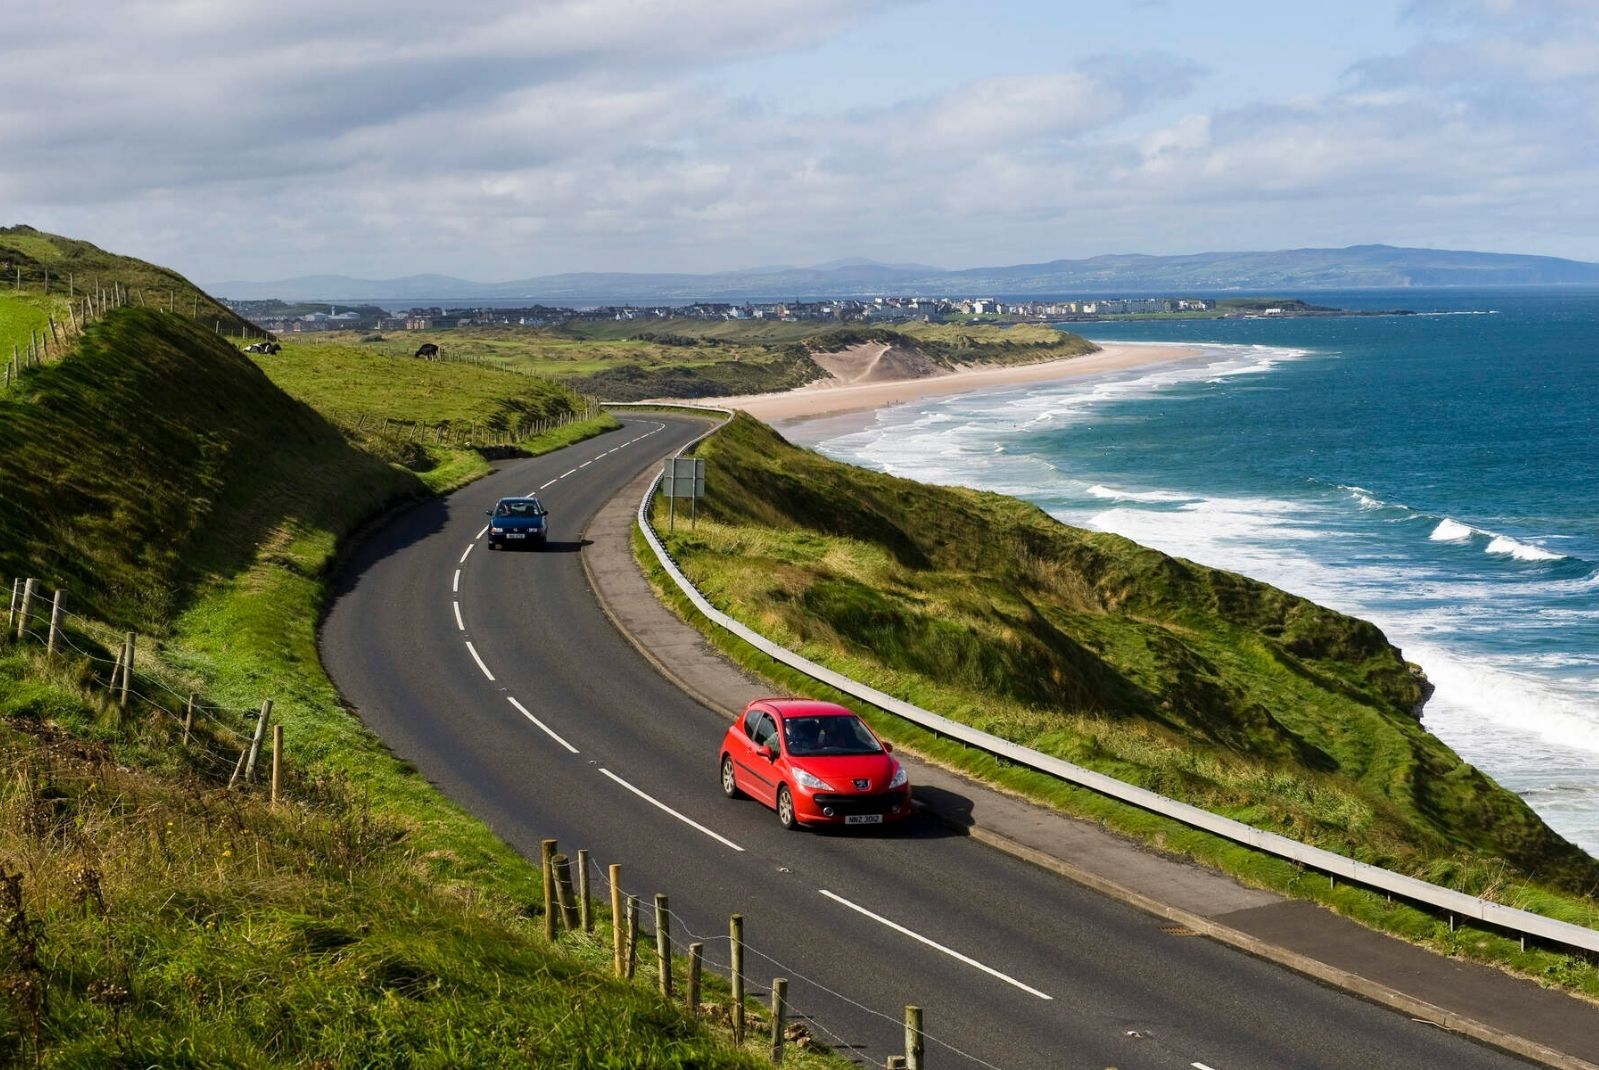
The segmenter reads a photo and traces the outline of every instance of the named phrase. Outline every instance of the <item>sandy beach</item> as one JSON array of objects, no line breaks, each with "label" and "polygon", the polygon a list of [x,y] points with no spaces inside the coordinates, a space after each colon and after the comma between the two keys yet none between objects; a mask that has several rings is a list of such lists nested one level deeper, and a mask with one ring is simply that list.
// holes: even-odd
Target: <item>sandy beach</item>
[{"label": "sandy beach", "polygon": [[1195,346],[1107,343],[1097,352],[1068,359],[1016,366],[981,365],[964,370],[910,378],[855,380],[834,376],[785,392],[701,400],[708,404],[741,409],[766,422],[788,424],[847,413],[874,410],[927,397],[1014,385],[1083,377],[1185,359],[1200,352]]}]

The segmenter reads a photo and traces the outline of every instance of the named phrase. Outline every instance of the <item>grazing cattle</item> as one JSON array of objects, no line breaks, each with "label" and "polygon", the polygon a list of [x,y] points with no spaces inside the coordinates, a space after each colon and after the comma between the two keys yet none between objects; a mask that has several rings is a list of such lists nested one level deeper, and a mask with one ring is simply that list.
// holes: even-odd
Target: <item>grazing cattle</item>
[{"label": "grazing cattle", "polygon": [[264,341],[252,344],[246,347],[246,352],[265,354],[275,354],[281,351],[281,347],[278,343],[270,341]]},{"label": "grazing cattle", "polygon": [[439,348],[436,344],[430,343],[425,343],[416,350],[414,357],[429,359],[436,359],[439,355]]}]

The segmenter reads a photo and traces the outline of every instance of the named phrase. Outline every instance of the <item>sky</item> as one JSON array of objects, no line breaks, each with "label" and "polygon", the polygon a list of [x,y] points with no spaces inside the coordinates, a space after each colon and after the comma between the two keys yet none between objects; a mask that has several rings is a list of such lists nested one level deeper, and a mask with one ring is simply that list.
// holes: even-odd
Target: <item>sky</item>
[{"label": "sky", "polygon": [[337,273],[375,279],[434,272],[489,282],[576,271],[701,272],[861,257],[958,269],[1132,252],[1157,254],[1382,243],[1599,258],[1599,0],[1098,0],[742,0],[79,0],[74,4],[0,2],[0,224],[26,223],[174,267],[203,283]]}]

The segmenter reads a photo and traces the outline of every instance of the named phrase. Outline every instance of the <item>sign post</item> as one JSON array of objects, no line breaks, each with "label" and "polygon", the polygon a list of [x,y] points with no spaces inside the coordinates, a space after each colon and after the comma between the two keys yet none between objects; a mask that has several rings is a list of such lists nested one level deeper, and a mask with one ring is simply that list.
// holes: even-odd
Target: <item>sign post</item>
[{"label": "sign post", "polygon": [[697,502],[705,494],[705,461],[700,458],[669,458],[664,462],[660,489],[669,501],[669,532],[675,530],[675,503],[678,498],[690,499],[691,519],[691,530],[697,520]]}]

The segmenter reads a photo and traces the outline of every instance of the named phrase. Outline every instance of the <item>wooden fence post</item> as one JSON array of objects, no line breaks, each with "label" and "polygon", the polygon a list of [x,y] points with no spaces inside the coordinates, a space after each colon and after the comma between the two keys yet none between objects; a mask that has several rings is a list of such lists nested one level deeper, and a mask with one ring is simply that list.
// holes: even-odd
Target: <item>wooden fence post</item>
[{"label": "wooden fence post", "polygon": [[621,865],[612,863],[608,868],[608,877],[610,885],[610,895],[613,948],[613,962],[615,975],[619,978],[624,976],[625,963],[623,898],[621,888]]},{"label": "wooden fence post", "polygon": [[264,740],[267,726],[269,722],[273,705],[272,700],[265,700],[262,705],[251,741],[244,775],[246,782],[253,782],[254,771],[257,763],[260,748]]},{"label": "wooden fence post", "polygon": [[778,977],[773,979],[771,997],[771,1060],[774,1065],[780,1065],[783,1059],[786,1004],[787,979]]},{"label": "wooden fence post", "polygon": [[119,706],[124,709],[128,706],[131,683],[131,676],[136,650],[136,634],[130,631],[126,634],[124,647],[125,651],[123,662],[121,686],[119,696]]},{"label": "wooden fence post", "polygon": [[563,925],[567,932],[575,931],[578,926],[578,915],[569,858],[563,854],[556,854],[552,860],[556,877],[556,892]]},{"label": "wooden fence post", "polygon": [[283,754],[283,728],[281,724],[274,724],[273,727],[270,805],[276,806],[278,802],[281,783],[282,760]]},{"label": "wooden fence post", "polygon": [[19,613],[16,623],[16,638],[20,641],[25,638],[28,624],[30,619],[33,596],[35,588],[35,580],[31,577],[26,579],[23,586]]},{"label": "wooden fence post", "polygon": [[14,578],[12,586],[6,633],[8,636],[15,627],[20,601],[22,585],[22,578]]},{"label": "wooden fence post", "polygon": [[186,748],[189,743],[197,697],[195,693],[190,693],[186,706],[183,736],[183,744]]},{"label": "wooden fence post", "polygon": [[703,966],[703,943],[695,942],[690,944],[689,953],[690,957],[686,997],[686,1005],[690,1016],[696,1019],[699,1015]]},{"label": "wooden fence post", "polygon": [[580,924],[581,929],[586,933],[592,933],[594,929],[589,877],[589,852],[585,849],[580,849],[577,853],[577,889]]},{"label": "wooden fence post", "polygon": [[673,992],[670,929],[670,919],[667,895],[658,892],[655,896],[655,931],[658,967],[658,977],[660,993],[663,999],[670,1000]]},{"label": "wooden fence post", "polygon": [[744,967],[743,915],[734,913],[730,918],[729,930],[730,946],[730,977],[733,1038],[735,1046],[741,1046],[744,1040],[746,1023]]},{"label": "wooden fence post", "polygon": [[905,1063],[907,1070],[923,1070],[924,1041],[922,1008],[914,1005],[906,1005],[904,1014],[905,1032]]},{"label": "wooden fence post", "polygon": [[240,776],[245,762],[248,755],[249,748],[247,744],[242,750],[228,782],[227,787],[231,789]]},{"label": "wooden fence post", "polygon": [[555,896],[555,884],[553,860],[556,853],[557,841],[553,839],[543,839],[541,843],[541,873],[543,889],[544,930],[546,939],[552,942],[556,939]]},{"label": "wooden fence post", "polygon": [[63,593],[60,588],[55,591],[52,607],[47,648],[47,654],[53,658],[58,649],[60,639],[61,627]]},{"label": "wooden fence post", "polygon": [[628,895],[626,906],[627,942],[624,975],[625,979],[632,979],[636,973],[637,959],[637,943],[640,903],[637,896]]}]

